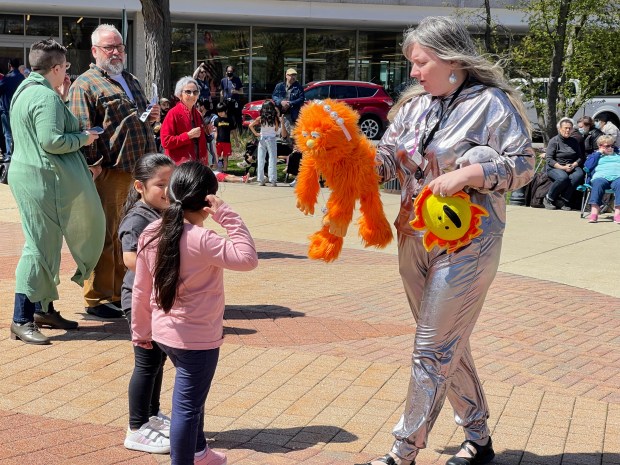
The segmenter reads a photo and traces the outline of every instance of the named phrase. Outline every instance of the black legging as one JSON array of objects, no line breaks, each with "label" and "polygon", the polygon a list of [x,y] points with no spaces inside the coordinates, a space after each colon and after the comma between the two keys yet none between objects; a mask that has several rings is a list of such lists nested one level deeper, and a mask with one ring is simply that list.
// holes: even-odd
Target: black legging
[{"label": "black legging", "polygon": [[[129,424],[131,429],[138,429],[144,424],[148,422],[151,416],[157,416],[160,408],[160,398],[164,367],[167,357],[155,341],[152,341],[153,349],[145,349],[138,346],[134,346],[134,352],[135,364],[128,388],[129,414]],[[130,312],[126,312],[129,323],[131,318]]]}]

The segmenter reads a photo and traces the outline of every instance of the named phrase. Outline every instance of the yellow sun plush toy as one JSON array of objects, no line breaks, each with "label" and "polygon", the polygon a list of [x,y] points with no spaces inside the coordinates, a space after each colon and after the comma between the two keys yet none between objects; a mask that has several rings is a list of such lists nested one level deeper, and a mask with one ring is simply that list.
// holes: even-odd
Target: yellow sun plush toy
[{"label": "yellow sun plush toy", "polygon": [[376,172],[375,147],[362,133],[357,124],[359,116],[352,108],[341,102],[327,99],[308,103],[302,108],[294,130],[296,145],[303,155],[296,186],[297,206],[304,214],[313,214],[320,188],[319,175],[324,179],[331,193],[326,205],[322,229],[310,236],[309,258],[331,262],[339,256],[348,227],[351,222],[356,200],[360,201],[359,233],[365,246],[385,247],[392,239],[392,229],[385,216],[379,193],[379,177]]},{"label": "yellow sun plush toy", "polygon": [[445,197],[435,196],[427,185],[415,199],[414,204],[415,219],[409,223],[414,230],[426,230],[423,240],[424,247],[429,251],[436,246],[440,248],[447,249],[447,253],[452,253],[468,244],[475,238],[481,235],[483,231],[479,227],[482,221],[481,216],[489,216],[487,210],[479,205],[471,203],[469,195],[462,191],[457,192],[453,196]]}]

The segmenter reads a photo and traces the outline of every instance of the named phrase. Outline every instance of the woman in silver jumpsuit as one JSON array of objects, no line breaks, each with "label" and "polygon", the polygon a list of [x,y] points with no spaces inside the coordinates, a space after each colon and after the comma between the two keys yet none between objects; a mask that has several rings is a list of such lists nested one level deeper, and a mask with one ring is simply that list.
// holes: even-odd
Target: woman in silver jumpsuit
[{"label": "woman in silver jumpsuit", "polygon": [[[393,121],[379,145],[377,152],[378,171],[385,182],[398,176],[402,189],[401,209],[397,220],[399,268],[410,307],[417,324],[413,350],[411,375],[404,413],[392,432],[396,439],[390,453],[365,465],[408,465],[414,462],[418,451],[426,447],[427,438],[447,397],[453,407],[456,423],[464,428],[465,439],[458,453],[448,461],[448,465],[479,465],[491,461],[494,456],[487,420],[490,412],[472,358],[469,339],[497,270],[505,221],[505,193],[528,183],[533,175],[535,161],[523,104],[505,79],[501,67],[492,64],[479,54],[465,27],[456,20],[446,17],[426,17],[417,28],[404,34],[403,52],[412,64],[411,76],[421,84],[407,90],[393,109]],[[414,215],[412,200],[427,185],[435,195],[450,196],[463,189],[471,196],[471,201],[487,209],[490,215],[482,219],[482,234],[466,246],[451,254],[436,248],[427,253],[423,245],[424,231],[415,231],[409,224]]]}]

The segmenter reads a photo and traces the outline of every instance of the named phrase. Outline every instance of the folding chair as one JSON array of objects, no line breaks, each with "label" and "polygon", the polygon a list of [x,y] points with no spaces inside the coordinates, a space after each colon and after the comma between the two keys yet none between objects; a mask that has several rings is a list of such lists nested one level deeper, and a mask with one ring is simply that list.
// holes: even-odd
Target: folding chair
[{"label": "folding chair", "polygon": [[[577,190],[583,193],[582,205],[580,215],[581,218],[585,218],[589,210],[585,210],[589,208],[589,203],[591,192],[592,187],[590,183],[588,178],[589,171],[587,168],[583,168],[586,173],[586,182],[583,184],[577,187]],[[614,212],[614,191],[611,189],[607,189],[603,198],[603,202],[600,206],[600,214]]]}]

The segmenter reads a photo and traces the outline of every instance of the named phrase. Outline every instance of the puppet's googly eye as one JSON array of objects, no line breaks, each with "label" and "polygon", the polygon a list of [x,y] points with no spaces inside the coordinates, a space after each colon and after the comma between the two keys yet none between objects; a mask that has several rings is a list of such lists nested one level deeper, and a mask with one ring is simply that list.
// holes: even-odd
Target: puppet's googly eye
[{"label": "puppet's googly eye", "polygon": [[339,125],[343,125],[344,123],[344,122],[343,118],[338,118],[337,117],[336,122]]},{"label": "puppet's googly eye", "polygon": [[330,111],[331,110],[331,106],[329,105],[324,105],[324,108],[326,111]]},{"label": "puppet's googly eye", "polygon": [[304,137],[308,137],[308,132],[304,131],[302,131],[302,136]]},{"label": "puppet's googly eye", "polygon": [[337,112],[334,111],[330,113],[330,115],[335,121],[338,117],[338,116]]},{"label": "puppet's googly eye", "polygon": [[320,133],[313,131],[312,133],[311,131],[311,136],[316,139],[320,137]]}]

